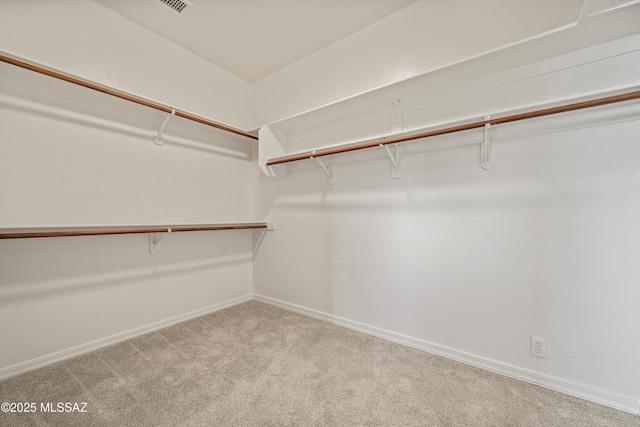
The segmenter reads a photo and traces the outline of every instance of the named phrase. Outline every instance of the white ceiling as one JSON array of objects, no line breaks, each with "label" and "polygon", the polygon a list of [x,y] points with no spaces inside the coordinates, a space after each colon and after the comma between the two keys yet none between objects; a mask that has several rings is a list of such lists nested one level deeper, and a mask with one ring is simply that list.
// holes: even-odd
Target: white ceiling
[{"label": "white ceiling", "polygon": [[106,7],[213,63],[248,81],[253,82],[273,73],[337,41],[366,27],[415,2],[415,0],[189,0],[194,5],[178,13],[157,0],[95,0]]}]

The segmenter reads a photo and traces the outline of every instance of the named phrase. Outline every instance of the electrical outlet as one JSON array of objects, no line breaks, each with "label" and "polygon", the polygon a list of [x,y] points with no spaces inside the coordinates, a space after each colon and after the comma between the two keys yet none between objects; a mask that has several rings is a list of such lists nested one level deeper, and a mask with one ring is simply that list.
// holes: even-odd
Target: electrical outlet
[{"label": "electrical outlet", "polygon": [[547,357],[547,343],[546,339],[535,337],[531,337],[531,354],[536,357],[545,358]]}]

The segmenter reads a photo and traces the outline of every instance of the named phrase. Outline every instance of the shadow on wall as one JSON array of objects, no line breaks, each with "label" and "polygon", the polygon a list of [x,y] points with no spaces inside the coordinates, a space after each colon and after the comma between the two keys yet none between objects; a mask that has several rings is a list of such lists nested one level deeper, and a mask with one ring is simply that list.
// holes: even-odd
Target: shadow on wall
[{"label": "shadow on wall", "polygon": [[[496,165],[488,171],[480,167],[480,146],[463,146],[442,150],[405,155],[402,159],[404,172],[400,180],[389,177],[389,159],[379,159],[336,165],[336,183],[330,186],[323,171],[319,168],[294,170],[285,179],[264,177],[261,183],[261,199],[265,210],[295,211],[341,209],[379,212],[412,209],[459,211],[487,207],[491,209],[528,210],[534,206],[538,209],[563,205],[569,202],[584,206],[599,204],[605,200],[616,201],[630,189],[621,188],[617,183],[628,162],[623,159],[615,159],[620,166],[613,171],[606,163],[593,160],[601,157],[612,157],[604,144],[589,144],[588,150],[583,141],[594,130],[582,129],[542,136],[532,136],[494,142],[493,149]],[[613,126],[632,129],[633,123],[620,123]],[[584,158],[576,162],[575,157]]]},{"label": "shadow on wall", "polygon": [[[87,127],[119,135],[131,137],[142,140],[141,143],[153,143],[153,129],[157,120],[155,111],[138,111],[137,115],[144,119],[144,123],[127,123],[79,111],[74,111],[50,104],[45,104],[4,95],[0,99],[0,107],[22,112],[42,118],[52,119],[60,122]],[[250,160],[249,143],[247,138],[228,136],[226,132],[220,131],[201,124],[191,122],[183,123],[188,120],[178,117],[170,119],[167,131],[173,133],[178,133],[185,136],[181,136],[167,133],[165,137],[166,145],[203,152],[209,154],[220,155],[245,160]],[[195,130],[186,128],[190,126],[204,128]]]},{"label": "shadow on wall", "polygon": [[0,298],[4,303],[33,298],[46,298],[53,294],[57,296],[115,286],[130,285],[139,280],[158,280],[201,271],[229,268],[252,262],[251,248],[245,240],[224,232],[202,232],[165,236],[160,243],[161,253],[150,255],[147,235],[120,235],[21,239],[0,241]]},{"label": "shadow on wall", "polygon": [[[42,119],[51,119],[57,121],[90,128],[121,136],[132,137],[153,145],[153,129],[166,117],[165,113],[64,82],[51,79],[3,64],[0,65],[3,75],[1,86],[0,107],[24,113]],[[167,145],[198,151],[209,154],[221,155],[250,161],[250,149],[252,140],[179,117],[171,117],[167,125],[165,139]],[[50,139],[55,139],[57,135],[50,135]]]}]

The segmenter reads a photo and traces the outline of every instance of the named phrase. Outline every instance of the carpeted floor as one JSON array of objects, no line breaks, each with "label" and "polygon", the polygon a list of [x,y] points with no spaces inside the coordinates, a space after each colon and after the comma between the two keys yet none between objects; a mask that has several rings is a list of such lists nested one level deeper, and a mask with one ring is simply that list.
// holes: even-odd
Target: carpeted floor
[{"label": "carpeted floor", "polygon": [[[241,426],[614,426],[640,426],[639,417],[528,384],[256,302],[251,301],[53,365],[0,382],[1,402],[36,402],[38,411],[34,413],[0,413],[0,424],[4,426],[212,426],[216,425]],[[40,402],[50,402],[55,409],[58,402],[87,403],[86,412],[41,412]]]}]

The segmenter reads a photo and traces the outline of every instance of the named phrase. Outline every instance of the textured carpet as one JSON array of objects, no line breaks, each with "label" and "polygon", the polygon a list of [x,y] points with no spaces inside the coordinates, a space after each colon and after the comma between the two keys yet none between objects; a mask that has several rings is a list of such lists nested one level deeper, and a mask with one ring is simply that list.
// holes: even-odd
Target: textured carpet
[{"label": "textured carpet", "polygon": [[[0,424],[4,426],[207,426],[218,425],[243,426],[539,426],[640,426],[638,417],[382,340],[256,302],[251,301],[0,382],[1,402],[35,402],[39,411],[32,413],[0,413]],[[40,412],[40,402],[50,402],[55,409],[58,402],[87,403],[86,412]]]}]

